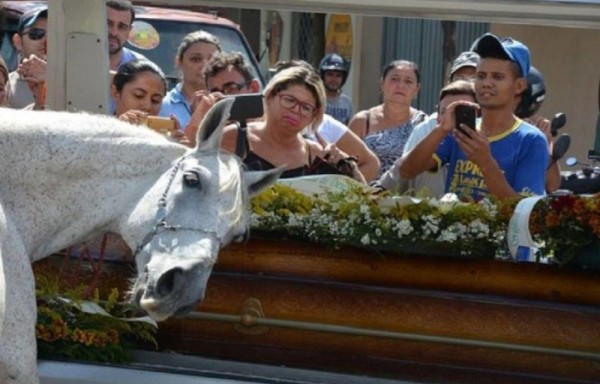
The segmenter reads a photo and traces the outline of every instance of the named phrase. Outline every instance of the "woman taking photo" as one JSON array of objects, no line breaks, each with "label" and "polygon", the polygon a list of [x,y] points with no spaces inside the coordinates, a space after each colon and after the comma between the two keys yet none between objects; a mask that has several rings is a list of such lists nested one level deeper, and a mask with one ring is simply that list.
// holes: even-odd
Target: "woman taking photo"
[{"label": "woman taking photo", "polygon": [[[111,95],[115,101],[116,109],[115,116],[121,120],[126,121],[135,125],[148,125],[148,116],[157,116],[159,112],[163,99],[166,93],[167,84],[165,75],[159,67],[152,62],[145,60],[135,60],[122,65],[114,76],[111,87]],[[170,125],[174,128],[168,130],[169,136],[178,141],[182,140],[184,136],[178,128],[178,124],[176,119],[172,117]]]},{"label": "woman taking photo", "polygon": [[146,60],[135,60],[122,65],[114,75],[111,87],[111,94],[116,104],[116,110],[115,115],[120,119],[135,124],[140,124],[149,115],[157,116],[160,109],[162,101],[166,93],[166,89],[167,85],[165,76],[160,68],[155,64]]},{"label": "woman taking photo", "polygon": [[349,128],[366,142],[368,147],[379,156],[381,164],[379,176],[392,166],[396,159],[402,156],[404,147],[415,125],[423,121],[426,116],[424,112],[411,107],[411,103],[416,97],[420,89],[420,73],[416,64],[410,61],[398,60],[392,62],[385,67],[380,81],[383,103],[369,109],[358,112],[350,121]]},{"label": "woman taking photo", "polygon": [[[281,166],[286,168],[281,177],[288,178],[317,173],[315,166],[323,159],[330,164],[335,164],[348,157],[334,145],[328,145],[325,149],[318,143],[305,138],[301,135],[305,127],[315,129],[322,122],[326,98],[323,84],[319,76],[313,70],[296,66],[281,71],[271,80],[264,91],[264,120],[251,122],[245,128],[238,125],[231,125],[225,128],[222,144],[223,148],[239,156],[249,170],[265,170]],[[358,168],[353,166],[353,177],[360,181],[364,180]]]}]

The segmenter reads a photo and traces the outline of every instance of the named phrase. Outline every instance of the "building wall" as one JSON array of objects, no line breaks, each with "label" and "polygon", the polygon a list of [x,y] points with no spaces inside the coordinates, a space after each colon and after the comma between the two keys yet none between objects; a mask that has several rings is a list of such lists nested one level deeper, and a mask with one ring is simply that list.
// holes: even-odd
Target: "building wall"
[{"label": "building wall", "polygon": [[546,98],[541,111],[542,115],[550,117],[561,111],[567,115],[567,125],[559,132],[568,132],[573,140],[567,156],[577,156],[580,161],[586,161],[588,149],[592,149],[595,136],[596,121],[598,116],[598,90],[600,79],[600,30],[493,24],[490,31],[499,36],[510,36],[525,43],[530,49],[533,65],[539,69],[543,74],[547,90]]}]

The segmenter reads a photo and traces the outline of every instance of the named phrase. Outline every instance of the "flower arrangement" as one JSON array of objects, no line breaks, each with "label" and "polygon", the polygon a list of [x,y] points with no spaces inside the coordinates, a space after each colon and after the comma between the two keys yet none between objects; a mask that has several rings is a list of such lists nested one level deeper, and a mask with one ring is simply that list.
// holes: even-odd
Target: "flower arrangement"
[{"label": "flower arrangement", "polygon": [[[393,196],[387,192],[374,195],[370,190],[354,186],[341,190],[309,195],[286,185],[278,184],[252,199],[252,227],[261,234],[270,237],[310,241],[336,247],[343,246],[361,247],[376,251],[390,251],[396,253],[417,253],[464,257],[493,258],[507,258],[506,233],[508,225],[518,199],[502,202],[485,199],[476,203],[461,202],[456,200],[444,201],[426,198],[405,203],[408,197]],[[558,198],[548,197],[537,204],[531,218],[531,229],[536,240],[544,244],[541,250],[545,255],[553,256],[555,261],[563,262],[579,248],[589,244],[600,244],[600,195],[585,197],[572,195]]]},{"label": "flower arrangement", "polygon": [[572,261],[583,248],[596,250],[596,257],[600,262],[600,193],[589,197],[583,197],[579,195],[570,195],[560,196],[544,199],[537,203],[530,220],[530,229],[535,239],[543,244],[541,248],[542,253],[553,256],[558,263],[564,264]]},{"label": "flower arrangement", "polygon": [[114,288],[103,298],[97,288],[93,290],[93,296],[84,300],[88,287],[84,284],[78,284],[73,288],[65,287],[64,280],[54,270],[35,264],[36,290],[38,317],[36,327],[36,335],[38,347],[38,356],[42,358],[55,357],[117,363],[131,361],[130,350],[141,345],[158,347],[155,339],[156,325],[152,320],[132,319],[136,313],[131,305],[119,302],[120,295],[118,289]]}]

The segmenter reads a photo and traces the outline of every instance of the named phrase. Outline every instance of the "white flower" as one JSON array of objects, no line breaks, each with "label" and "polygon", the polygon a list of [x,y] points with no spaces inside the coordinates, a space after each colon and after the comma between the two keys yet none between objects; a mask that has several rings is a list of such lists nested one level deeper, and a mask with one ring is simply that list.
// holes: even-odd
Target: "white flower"
[{"label": "white flower", "polygon": [[439,230],[439,226],[440,220],[432,215],[428,215],[422,218],[426,221],[425,222],[423,226],[423,232],[424,234],[423,239],[426,239],[426,236],[433,235],[431,234],[436,234]]},{"label": "white flower", "polygon": [[479,219],[476,219],[470,223],[469,226],[469,231],[477,238],[487,238],[489,235],[489,229],[488,225],[484,223]]},{"label": "white flower", "polygon": [[365,234],[360,240],[360,242],[364,245],[369,245],[370,243],[370,239],[368,234]]},{"label": "white flower", "polygon": [[397,222],[394,228],[397,232],[398,238],[401,238],[413,232],[413,228],[409,220],[405,219],[402,220],[398,222]]},{"label": "white flower", "polygon": [[436,241],[441,242],[449,242],[451,243],[457,240],[458,238],[457,234],[452,231],[449,229],[444,229],[446,230],[442,230]]}]

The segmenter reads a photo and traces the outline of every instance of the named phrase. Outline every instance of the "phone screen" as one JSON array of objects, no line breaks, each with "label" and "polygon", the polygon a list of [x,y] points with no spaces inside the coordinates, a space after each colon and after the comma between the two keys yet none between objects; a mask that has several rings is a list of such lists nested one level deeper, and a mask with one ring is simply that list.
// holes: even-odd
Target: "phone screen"
[{"label": "phone screen", "polygon": [[464,130],[461,125],[462,124],[468,127],[473,130],[475,130],[476,120],[476,110],[475,108],[463,105],[458,105],[455,109],[455,123],[456,129],[465,134],[468,135],[470,134]]}]

